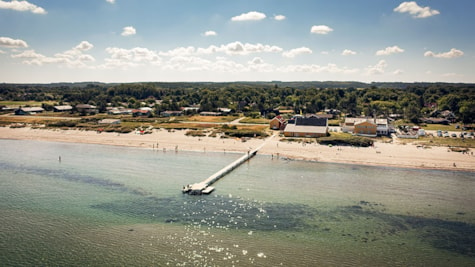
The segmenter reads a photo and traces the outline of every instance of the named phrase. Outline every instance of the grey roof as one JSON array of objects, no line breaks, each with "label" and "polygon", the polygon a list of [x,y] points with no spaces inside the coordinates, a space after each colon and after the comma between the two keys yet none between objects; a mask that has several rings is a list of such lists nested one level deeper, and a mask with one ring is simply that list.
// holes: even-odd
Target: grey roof
[{"label": "grey roof", "polygon": [[71,110],[72,108],[72,106],[68,105],[63,105],[59,106],[54,106],[55,109],[60,110]]},{"label": "grey roof", "polygon": [[313,133],[326,134],[327,130],[326,124],[325,126],[307,126],[303,125],[287,124],[284,130],[284,132],[290,132],[309,133]]},{"label": "grey roof", "polygon": [[295,125],[300,126],[327,126],[327,118],[321,118],[315,117],[305,118],[297,117],[296,120]]},{"label": "grey roof", "polygon": [[41,112],[45,110],[41,107],[24,107],[20,109],[23,110],[25,112]]}]

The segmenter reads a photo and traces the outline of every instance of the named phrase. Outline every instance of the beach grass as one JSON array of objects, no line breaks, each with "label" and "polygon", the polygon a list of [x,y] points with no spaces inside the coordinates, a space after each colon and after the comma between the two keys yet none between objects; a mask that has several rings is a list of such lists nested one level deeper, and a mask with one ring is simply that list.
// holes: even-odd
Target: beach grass
[{"label": "beach grass", "polygon": [[240,123],[244,123],[261,124],[269,124],[270,120],[262,118],[257,118],[245,117],[244,119],[240,120]]},{"label": "beach grass", "polygon": [[205,122],[220,123],[224,123],[231,122],[237,118],[236,116],[206,116],[194,115],[196,116],[185,117],[183,118],[187,121],[196,122]]}]

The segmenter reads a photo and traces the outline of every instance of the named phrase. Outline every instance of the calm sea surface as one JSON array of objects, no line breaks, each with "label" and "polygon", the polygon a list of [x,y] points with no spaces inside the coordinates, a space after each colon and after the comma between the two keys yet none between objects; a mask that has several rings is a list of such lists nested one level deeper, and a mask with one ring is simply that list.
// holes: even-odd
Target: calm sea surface
[{"label": "calm sea surface", "polygon": [[475,176],[473,172],[457,172],[390,168],[294,161],[258,155],[217,182],[215,192],[206,196],[190,196],[181,194],[181,186],[203,180],[242,155],[233,153],[181,152],[94,145],[30,141],[0,140],[0,262],[2,266],[307,266],[475,266]]}]

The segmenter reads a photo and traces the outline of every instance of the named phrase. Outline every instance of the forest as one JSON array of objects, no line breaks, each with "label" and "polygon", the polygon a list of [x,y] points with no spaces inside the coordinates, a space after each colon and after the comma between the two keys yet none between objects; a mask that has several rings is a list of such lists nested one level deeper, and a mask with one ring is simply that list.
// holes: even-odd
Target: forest
[{"label": "forest", "polygon": [[82,103],[97,106],[100,112],[104,112],[107,106],[123,106],[131,108],[137,108],[144,105],[154,106],[156,115],[165,110],[178,110],[182,107],[199,106],[201,111],[215,111],[219,108],[228,108],[235,112],[261,115],[270,118],[275,116],[275,109],[281,107],[292,109],[297,113],[317,113],[326,110],[338,110],[349,116],[388,116],[392,114],[400,114],[405,120],[416,123],[423,117],[428,117],[436,110],[448,110],[454,113],[459,121],[465,123],[473,123],[475,116],[475,84],[437,83],[377,83],[343,82],[274,82],[241,82],[219,83],[204,82],[188,83],[160,83],[156,82],[115,84],[93,83],[23,84],[0,84],[0,101],[32,101],[48,103],[42,105],[47,109],[55,105],[69,104],[74,105]]}]

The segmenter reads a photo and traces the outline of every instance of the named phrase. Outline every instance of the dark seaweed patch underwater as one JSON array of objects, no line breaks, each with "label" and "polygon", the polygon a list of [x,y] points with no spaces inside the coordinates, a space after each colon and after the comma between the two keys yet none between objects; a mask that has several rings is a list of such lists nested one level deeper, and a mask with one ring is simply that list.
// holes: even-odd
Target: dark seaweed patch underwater
[{"label": "dark seaweed patch underwater", "polygon": [[[343,207],[333,210],[319,210],[303,204],[292,204],[270,203],[246,200],[229,196],[193,196],[183,195],[183,197],[171,197],[167,198],[145,197],[130,201],[97,204],[91,207],[118,214],[135,217],[150,222],[173,223],[180,223],[184,225],[197,225],[220,229],[239,229],[249,231],[268,231],[307,232],[314,235],[320,233],[334,231],[338,232],[341,236],[353,239],[356,242],[376,242],[388,237],[399,235],[415,229],[420,239],[436,248],[445,250],[471,257],[475,257],[475,226],[467,223],[429,218],[389,214],[384,212],[384,205],[362,201],[351,206]],[[359,226],[343,228],[334,227],[339,224],[353,224]]]}]

